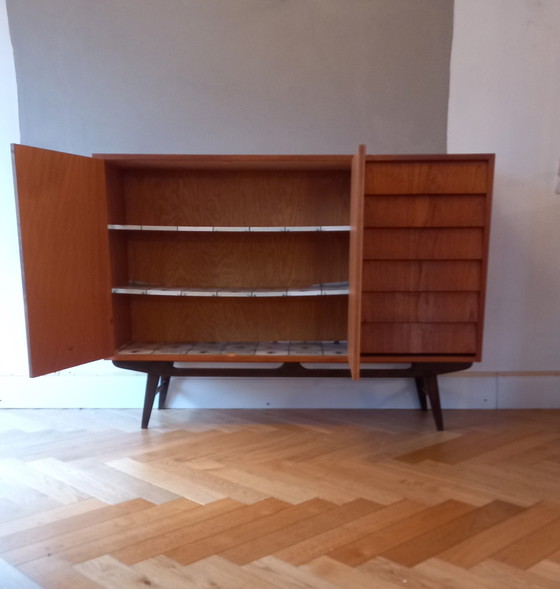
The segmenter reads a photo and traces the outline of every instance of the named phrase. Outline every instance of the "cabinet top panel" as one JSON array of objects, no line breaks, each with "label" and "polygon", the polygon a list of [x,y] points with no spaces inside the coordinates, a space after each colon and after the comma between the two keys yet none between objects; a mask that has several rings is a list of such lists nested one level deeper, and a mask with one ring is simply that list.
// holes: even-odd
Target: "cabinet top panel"
[{"label": "cabinet top panel", "polygon": [[470,154],[416,154],[394,155],[367,155],[365,159],[368,162],[396,162],[401,161],[405,162],[426,161],[465,161],[480,160],[493,161],[495,157],[495,154],[487,153],[474,153]]},{"label": "cabinet top panel", "polygon": [[351,156],[343,155],[178,155],[174,154],[164,155],[136,154],[94,154],[93,157],[104,159],[113,166],[126,169],[146,168],[167,170],[172,169],[222,169],[275,170],[350,170],[351,162]]}]

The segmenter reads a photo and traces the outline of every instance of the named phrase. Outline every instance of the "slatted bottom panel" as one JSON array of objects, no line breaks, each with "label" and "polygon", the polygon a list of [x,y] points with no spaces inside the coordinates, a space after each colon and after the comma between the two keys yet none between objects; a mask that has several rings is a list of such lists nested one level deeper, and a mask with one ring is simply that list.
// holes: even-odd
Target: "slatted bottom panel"
[{"label": "slatted bottom panel", "polygon": [[347,354],[347,341],[276,341],[274,342],[180,342],[176,343],[156,342],[141,342],[131,343],[121,347],[116,354],[116,358],[121,359],[127,357],[149,356],[149,359],[158,360],[163,356],[176,356],[178,361],[203,359],[207,357],[224,356],[223,360],[241,357],[246,358],[254,357],[261,359],[265,357],[310,356],[318,358],[337,356],[345,358]]}]

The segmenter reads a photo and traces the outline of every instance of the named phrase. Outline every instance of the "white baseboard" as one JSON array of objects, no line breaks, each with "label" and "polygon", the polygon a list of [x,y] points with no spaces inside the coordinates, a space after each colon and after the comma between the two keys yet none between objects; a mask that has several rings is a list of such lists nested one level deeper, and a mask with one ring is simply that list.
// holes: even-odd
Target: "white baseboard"
[{"label": "white baseboard", "polygon": [[[399,409],[418,408],[418,401],[412,379],[365,379],[358,381],[343,379],[229,378],[177,378],[172,380],[168,398],[168,406],[174,408],[334,408],[367,409],[372,408]],[[0,408],[141,408],[143,403],[145,375],[124,371],[83,373],[73,371],[32,379],[22,376],[0,376]],[[560,374],[549,375],[540,373],[520,375],[464,373],[460,375],[447,375],[439,378],[442,407],[449,409],[485,409],[560,408]]]}]

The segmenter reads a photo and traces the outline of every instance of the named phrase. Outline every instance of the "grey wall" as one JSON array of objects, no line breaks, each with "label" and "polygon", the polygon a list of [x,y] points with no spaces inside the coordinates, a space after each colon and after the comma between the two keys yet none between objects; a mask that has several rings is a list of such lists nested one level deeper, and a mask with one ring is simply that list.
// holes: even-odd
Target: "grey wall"
[{"label": "grey wall", "polygon": [[370,153],[445,152],[453,0],[7,0],[7,7],[17,73],[22,143],[85,154],[105,151],[211,153],[351,153],[363,141]]}]

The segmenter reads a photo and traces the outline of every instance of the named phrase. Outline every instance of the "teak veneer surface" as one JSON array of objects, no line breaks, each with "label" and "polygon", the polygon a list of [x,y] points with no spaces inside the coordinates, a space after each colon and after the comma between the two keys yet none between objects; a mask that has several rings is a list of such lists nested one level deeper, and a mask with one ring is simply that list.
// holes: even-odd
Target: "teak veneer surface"
[{"label": "teak veneer surface", "polygon": [[398,161],[396,157],[392,160],[382,157],[378,158],[374,157],[367,157],[365,180],[365,194],[397,195],[414,194],[483,194],[487,192],[488,184],[488,172],[487,161],[480,157],[474,156],[466,156],[462,158],[434,158],[430,163],[430,157],[410,156],[408,161]]},{"label": "teak veneer surface", "polygon": [[346,281],[348,274],[348,234],[327,232],[255,234],[249,233],[187,233],[167,232],[160,235],[146,232],[132,232],[127,237],[128,281],[123,282],[181,287],[254,289],[258,288],[307,287],[316,284]]},{"label": "teak veneer surface", "polygon": [[114,216],[111,222],[143,225],[258,226],[348,225],[350,170],[346,171],[284,171],[280,170],[256,171],[203,171],[191,170],[181,173],[143,171],[127,172],[122,181],[122,196],[125,207],[124,219]]},{"label": "teak veneer surface", "polygon": [[110,259],[105,227],[107,222],[104,194],[104,168],[102,163],[89,158],[17,145],[13,147],[18,200],[18,213],[25,295],[30,373],[35,376],[70,367],[107,356],[112,350],[111,325],[111,297],[107,290]]},{"label": "teak veneer surface", "polygon": [[[347,312],[347,298],[343,296],[307,297],[247,298],[211,297],[207,298],[134,296],[130,298],[129,305],[131,321],[131,340],[151,342],[180,342],[184,341],[215,342],[315,341],[343,340],[346,334]],[[323,319],[329,317],[328,322]]]},{"label": "teak veneer surface", "polygon": [[[189,342],[348,341],[348,360],[353,378],[358,378],[363,362],[477,360],[481,358],[493,160],[491,155],[444,155],[366,156],[363,145],[354,156],[216,156],[108,154],[87,158],[17,145],[15,152],[27,297],[32,373],[41,374],[104,357],[118,357],[118,350],[127,345]],[[279,289],[291,295],[296,288],[315,288],[313,296],[246,296],[249,291]],[[349,282],[348,294],[323,292],[317,285]],[[143,286],[168,289],[145,296],[130,289]],[[217,289],[225,296],[196,296],[195,289]],[[248,231],[252,228],[307,228],[303,231]]]}]

